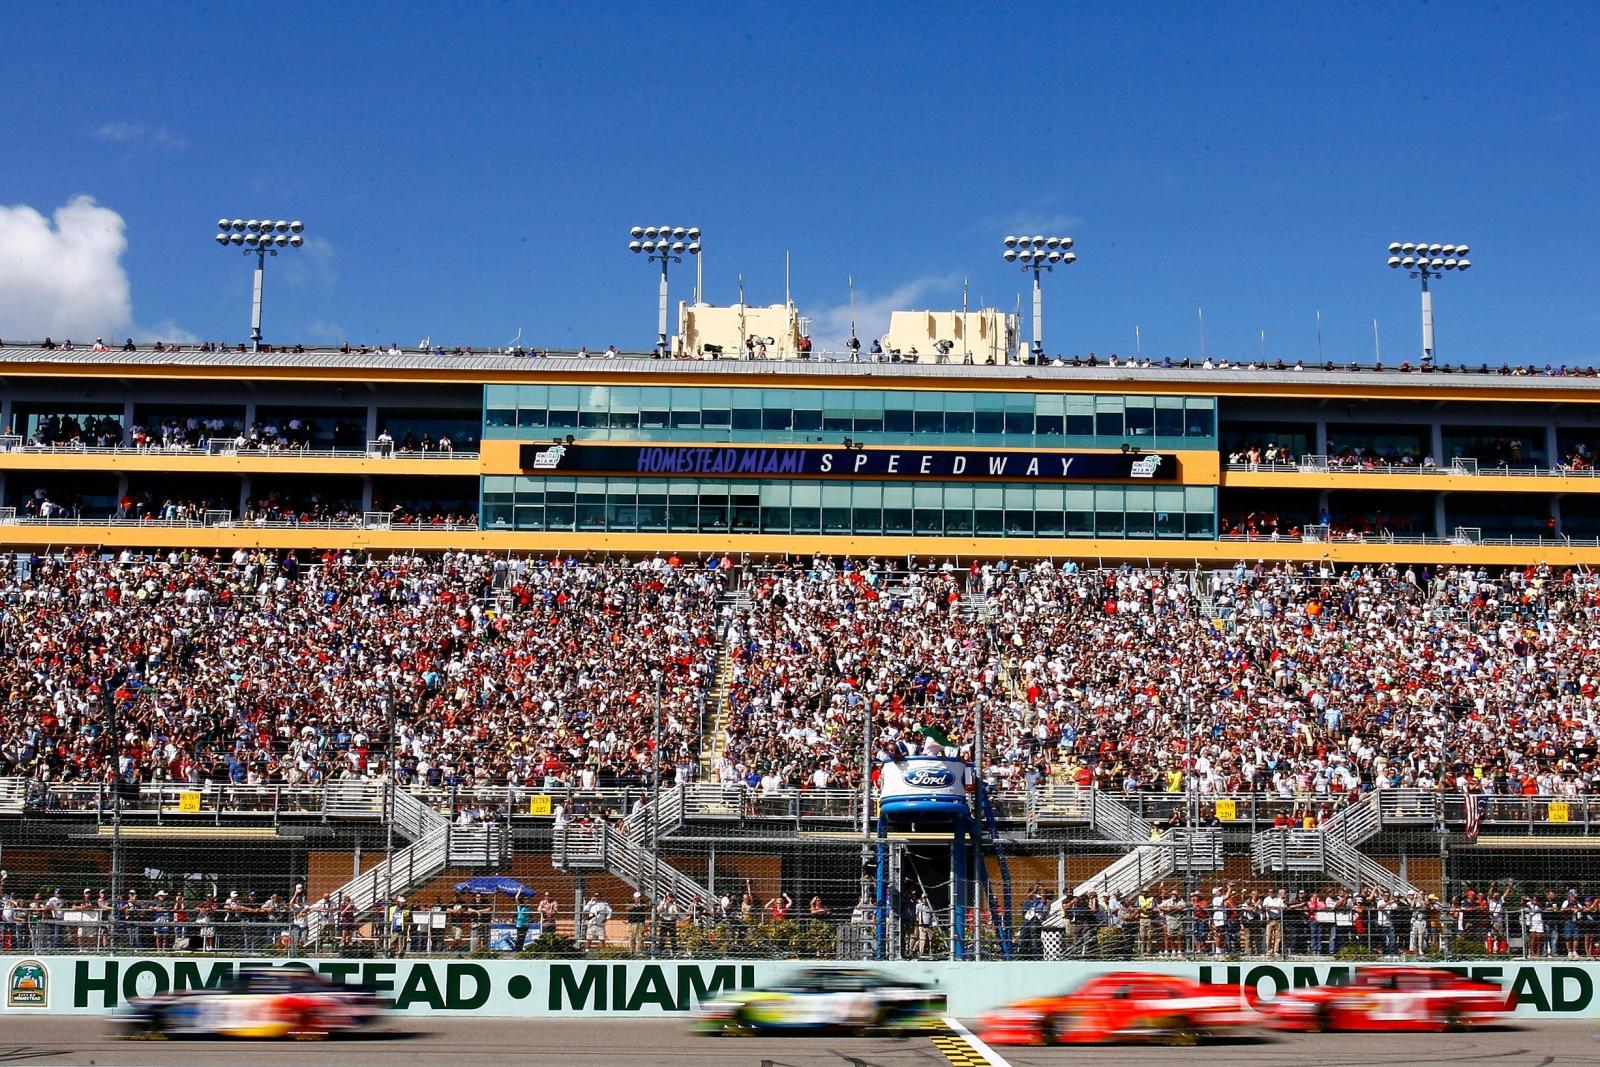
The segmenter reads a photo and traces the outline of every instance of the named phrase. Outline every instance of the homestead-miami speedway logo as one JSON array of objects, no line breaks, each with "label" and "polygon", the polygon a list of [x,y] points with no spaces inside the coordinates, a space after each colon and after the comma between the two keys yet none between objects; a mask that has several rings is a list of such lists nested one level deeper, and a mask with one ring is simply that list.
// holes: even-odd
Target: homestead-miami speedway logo
[{"label": "homestead-miami speedway logo", "polygon": [[48,971],[44,964],[36,960],[28,959],[17,962],[9,971],[6,987],[6,1007],[11,1008],[46,1008],[48,1004],[48,992],[49,980]]}]

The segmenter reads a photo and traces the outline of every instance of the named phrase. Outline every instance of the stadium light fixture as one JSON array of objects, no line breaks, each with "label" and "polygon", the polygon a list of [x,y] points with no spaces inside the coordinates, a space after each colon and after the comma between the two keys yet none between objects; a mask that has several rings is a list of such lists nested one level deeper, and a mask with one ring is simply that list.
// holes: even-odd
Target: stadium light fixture
[{"label": "stadium light fixture", "polygon": [[251,328],[252,351],[259,351],[261,340],[261,317],[265,257],[278,255],[280,249],[303,247],[304,223],[298,220],[288,220],[223,218],[218,220],[215,240],[220,245],[242,247],[244,255],[256,255],[257,261],[254,276]]},{"label": "stadium light fixture", "polygon": [[1002,256],[1009,263],[1020,264],[1022,270],[1032,272],[1033,288],[1032,355],[1035,362],[1043,360],[1043,322],[1041,272],[1052,271],[1056,265],[1067,266],[1077,261],[1076,253],[1071,251],[1075,241],[1069,236],[1021,236],[1009,235],[1004,238]]},{"label": "stadium light fixture", "polygon": [[1424,365],[1431,364],[1435,354],[1435,342],[1432,297],[1429,282],[1449,271],[1464,271],[1473,266],[1467,256],[1470,249],[1466,244],[1414,242],[1390,242],[1387,263],[1390,268],[1404,270],[1421,282],[1422,353],[1421,360]]},{"label": "stadium light fixture", "polygon": [[658,309],[658,341],[656,359],[668,355],[668,263],[681,262],[684,255],[697,256],[701,251],[701,232],[698,227],[672,226],[636,226],[630,228],[629,251],[645,255],[650,262],[660,261],[660,275]]}]

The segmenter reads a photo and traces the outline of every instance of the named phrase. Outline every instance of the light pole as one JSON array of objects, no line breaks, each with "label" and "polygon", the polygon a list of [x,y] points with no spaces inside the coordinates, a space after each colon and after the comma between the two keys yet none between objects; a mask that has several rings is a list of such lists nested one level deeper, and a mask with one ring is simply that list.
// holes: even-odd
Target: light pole
[{"label": "light pole", "polygon": [[302,247],[304,225],[301,221],[220,219],[217,224],[218,232],[214,238],[219,245],[243,246],[245,256],[256,254],[257,262],[254,274],[251,329],[252,351],[259,351],[261,339],[261,314],[265,258],[269,255],[276,256],[281,247]]},{"label": "light pole", "polygon": [[1466,257],[1470,247],[1464,244],[1434,244],[1407,242],[1391,242],[1388,247],[1389,257],[1387,261],[1389,268],[1407,270],[1412,278],[1419,278],[1421,283],[1422,347],[1422,364],[1430,364],[1435,354],[1432,299],[1429,282],[1452,270],[1464,271],[1471,267],[1471,262]]},{"label": "light pole", "polygon": [[670,262],[681,262],[684,253],[697,257],[701,251],[700,228],[677,226],[647,227],[633,226],[630,231],[629,250],[636,254],[645,253],[650,262],[660,261],[660,275],[658,317],[658,340],[656,359],[668,354],[668,270]]},{"label": "light pole", "polygon": [[1010,263],[1021,262],[1023,271],[1031,271],[1033,283],[1032,356],[1035,362],[1043,359],[1043,347],[1041,271],[1052,271],[1056,264],[1068,265],[1076,261],[1076,254],[1070,250],[1073,246],[1073,238],[1066,236],[1007,236],[1004,240],[1003,258]]}]

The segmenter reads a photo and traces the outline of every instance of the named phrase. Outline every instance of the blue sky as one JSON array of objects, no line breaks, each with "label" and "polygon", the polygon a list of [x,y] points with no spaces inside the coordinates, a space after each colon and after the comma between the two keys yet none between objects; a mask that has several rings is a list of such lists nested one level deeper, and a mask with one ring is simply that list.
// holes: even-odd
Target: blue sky
[{"label": "blue sky", "polygon": [[[247,332],[250,273],[244,257],[211,241],[219,215],[302,217],[312,244],[268,266],[267,340],[506,343],[648,346],[655,332],[655,274],[624,248],[630,223],[702,226],[707,299],[732,303],[741,271],[752,303],[783,301],[785,251],[793,255],[793,295],[824,339],[839,332],[851,274],[866,323],[895,307],[959,307],[964,276],[974,299],[1011,309],[1027,281],[998,255],[1005,232],[1070,232],[1080,261],[1045,281],[1048,350],[1130,352],[1137,323],[1148,354],[1196,354],[1196,308],[1204,307],[1209,352],[1274,355],[1313,357],[1319,309],[1329,358],[1371,358],[1373,317],[1380,320],[1385,361],[1415,356],[1419,344],[1416,283],[1383,266],[1388,240],[1469,241],[1475,268],[1436,287],[1440,357],[1592,363],[1600,352],[1597,186],[1600,8],[1592,5],[964,5],[425,5],[14,5],[7,14],[9,108],[0,221],[0,337],[32,334],[47,308],[109,328],[240,340]],[[62,246],[50,216],[81,193],[122,219],[126,236],[75,249],[82,271],[42,262]],[[690,295],[692,267],[675,273],[673,300]]]}]

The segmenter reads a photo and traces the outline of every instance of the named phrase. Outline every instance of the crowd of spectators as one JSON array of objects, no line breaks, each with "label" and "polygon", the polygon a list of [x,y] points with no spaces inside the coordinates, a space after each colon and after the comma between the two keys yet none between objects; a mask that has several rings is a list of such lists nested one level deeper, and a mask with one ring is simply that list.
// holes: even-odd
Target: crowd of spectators
[{"label": "crowd of spectators", "polygon": [[663,759],[698,761],[702,702],[714,661],[716,604],[727,568],[668,559],[515,560],[463,553],[382,559],[329,553],[312,563],[240,549],[230,556],[174,552],[158,557],[0,559],[0,773],[50,782],[98,782],[111,775],[156,782],[306,783],[387,773],[390,700],[396,717],[394,772],[404,784],[543,784],[588,768],[598,782],[641,781],[651,764],[652,719],[659,701]]},{"label": "crowd of spectators", "polygon": [[[1494,574],[1469,568],[1243,566],[1207,578],[1199,591],[1187,570],[1081,570],[1074,564],[889,567],[819,560],[755,575],[751,609],[734,623],[726,735],[714,770],[719,780],[790,786],[849,785],[858,773],[865,713],[870,711],[878,759],[951,747],[969,753],[977,711],[984,715],[988,773],[1013,788],[1053,781],[1132,791],[1178,790],[1190,778],[1203,794],[1257,790],[1285,797],[1332,798],[1394,786],[1488,793],[1586,794],[1600,791],[1596,741],[1600,725],[1600,576],[1535,566]],[[962,603],[965,588],[984,594],[981,613]]]},{"label": "crowd of spectators", "polygon": [[1002,785],[1091,784],[1118,791],[1175,791],[1187,779],[1204,795],[1252,790],[1323,801],[1391,785],[1500,794],[1576,795],[1600,792],[1600,576],[1539,566],[1506,571],[1256,564],[1210,573],[1075,566],[825,560],[748,566],[739,577],[748,600],[728,624],[729,678],[724,708],[703,709],[720,635],[718,600],[732,561],[512,560],[465,554],[380,560],[332,552],[310,563],[240,550],[230,556],[0,559],[1,772],[55,781],[103,778],[114,753],[127,776],[169,781],[302,782],[382,772],[388,692],[400,707],[399,773],[404,781],[540,784],[550,775],[588,782],[637,778],[651,758],[647,744],[657,678],[663,688],[663,757],[673,778],[698,771],[701,733],[721,717],[708,762],[712,780],[767,788],[857,785],[867,721],[878,758],[970,748],[977,712],[984,716],[988,772]]},{"label": "crowd of spectators", "polygon": [[[1017,944],[1023,959],[1044,955],[1133,957],[1188,956],[1365,956],[1418,959],[1442,956],[1478,956],[1514,953],[1528,957],[1594,958],[1600,955],[1600,894],[1575,888],[1525,891],[1510,882],[1493,882],[1486,888],[1467,886],[1450,899],[1419,891],[1401,895],[1375,886],[1353,891],[1341,885],[1289,891],[1271,883],[1243,886],[1231,883],[1187,890],[1176,884],[1159,885],[1128,896],[1068,893],[1049,901],[1036,884],[1022,904]],[[1052,932],[1059,938],[1059,950],[1049,943]]]}]

